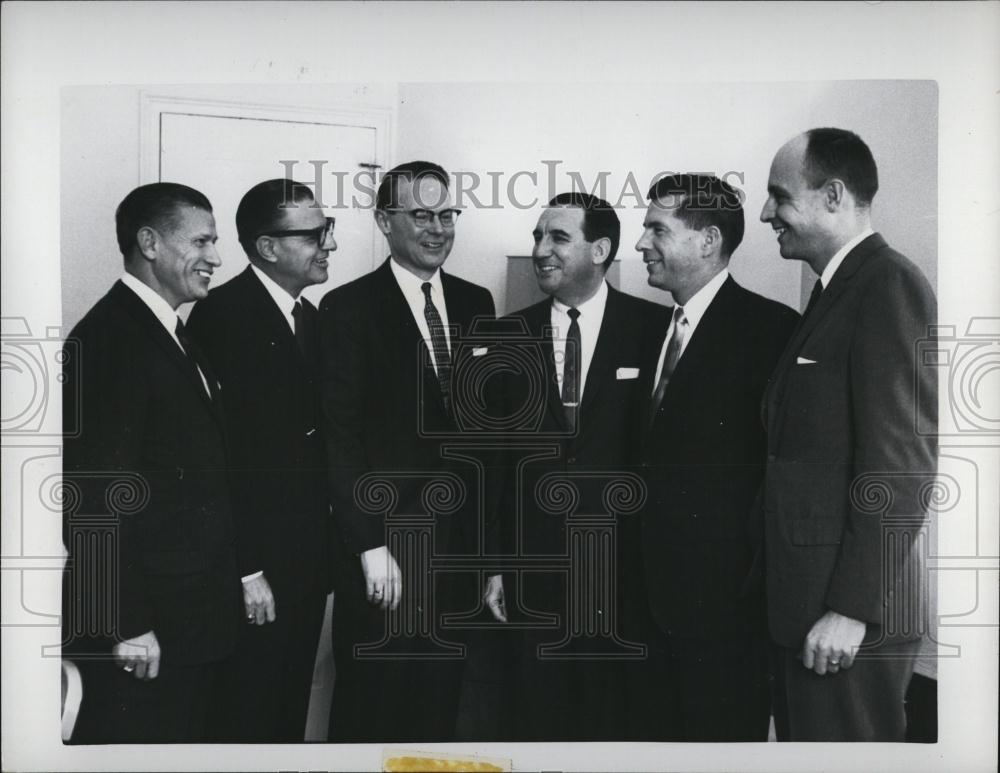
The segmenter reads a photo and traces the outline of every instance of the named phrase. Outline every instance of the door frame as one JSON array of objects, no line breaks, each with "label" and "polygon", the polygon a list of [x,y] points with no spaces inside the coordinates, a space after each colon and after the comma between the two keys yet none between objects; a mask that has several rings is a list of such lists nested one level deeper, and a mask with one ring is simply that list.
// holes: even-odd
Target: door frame
[{"label": "door frame", "polygon": [[[141,185],[159,181],[161,153],[161,118],[163,114],[178,114],[214,117],[296,122],[372,129],[375,133],[375,158],[370,161],[386,171],[392,167],[395,148],[395,117],[393,109],[337,103],[321,105],[236,102],[216,99],[192,98],[159,94],[154,91],[140,90],[139,172]],[[372,217],[372,270],[381,264],[385,249],[382,245],[383,237]]]}]

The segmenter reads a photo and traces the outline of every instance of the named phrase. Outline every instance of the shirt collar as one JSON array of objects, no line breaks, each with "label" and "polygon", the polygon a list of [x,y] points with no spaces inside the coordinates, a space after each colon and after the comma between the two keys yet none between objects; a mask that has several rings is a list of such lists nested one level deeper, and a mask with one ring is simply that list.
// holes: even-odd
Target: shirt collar
[{"label": "shirt collar", "polygon": [[179,317],[176,312],[167,301],[152,288],[133,275],[126,272],[121,276],[121,281],[141,299],[166,329],[171,337],[175,337],[175,330]]},{"label": "shirt collar", "polygon": [[278,307],[286,317],[291,316],[298,299],[294,298],[271,278],[255,265],[251,263],[250,267],[274,301]]},{"label": "shirt collar", "polygon": [[427,281],[432,285],[432,295],[443,299],[443,292],[440,269],[435,269],[434,273],[428,280],[423,280],[398,263],[395,259],[390,257],[390,268],[401,289],[406,293],[423,296],[422,285]]},{"label": "shirt collar", "polygon": [[[607,282],[602,281],[598,289],[593,296],[576,307],[580,313],[581,318],[585,317],[589,320],[602,320],[608,294]],[[570,307],[553,297],[552,301],[554,309],[561,314],[567,314]]]},{"label": "shirt collar", "polygon": [[694,329],[729,276],[728,268],[723,268],[689,299],[687,303],[683,305],[684,315],[688,322],[689,330]]},{"label": "shirt collar", "polygon": [[829,262],[822,273],[820,280],[824,289],[828,287],[836,271],[849,253],[862,241],[874,233],[873,229],[867,228],[841,247]]}]

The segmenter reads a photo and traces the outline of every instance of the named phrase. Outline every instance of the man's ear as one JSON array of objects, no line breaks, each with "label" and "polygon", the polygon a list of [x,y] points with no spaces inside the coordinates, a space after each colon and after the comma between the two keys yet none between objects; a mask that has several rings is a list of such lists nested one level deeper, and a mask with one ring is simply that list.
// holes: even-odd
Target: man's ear
[{"label": "man's ear", "polygon": [[828,211],[833,212],[843,207],[848,193],[845,184],[839,178],[832,178],[824,184],[824,202]]},{"label": "man's ear", "polygon": [[592,253],[591,260],[593,264],[603,264],[607,259],[610,254],[611,248],[611,240],[607,237],[601,237],[591,244]]},{"label": "man's ear", "polygon": [[703,257],[717,252],[721,252],[722,243],[723,241],[721,233],[717,226],[710,225],[702,230],[703,247],[702,247]]},{"label": "man's ear", "polygon": [[262,235],[257,237],[255,244],[257,252],[261,259],[270,263],[276,263],[278,258],[274,251],[274,241],[271,237]]},{"label": "man's ear", "polygon": [[157,231],[150,226],[143,226],[136,232],[136,242],[140,252],[145,259],[151,261],[155,260],[157,255],[161,239]]},{"label": "man's ear", "polygon": [[375,217],[376,223],[379,229],[385,236],[389,235],[391,229],[388,212],[382,210],[375,210]]}]

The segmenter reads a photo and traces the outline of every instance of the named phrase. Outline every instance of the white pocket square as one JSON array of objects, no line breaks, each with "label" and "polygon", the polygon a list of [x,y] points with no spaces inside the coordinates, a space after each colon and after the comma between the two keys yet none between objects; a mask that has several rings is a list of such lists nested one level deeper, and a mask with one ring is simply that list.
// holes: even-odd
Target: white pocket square
[{"label": "white pocket square", "polygon": [[639,377],[639,368],[623,367],[616,370],[616,380],[624,380],[635,379]]},{"label": "white pocket square", "polygon": [[797,359],[796,364],[802,365],[815,364],[817,363],[817,361],[807,358],[799,356]]},{"label": "white pocket square", "polygon": [[475,347],[472,351],[472,356],[477,357],[485,355],[488,351],[488,347]]}]

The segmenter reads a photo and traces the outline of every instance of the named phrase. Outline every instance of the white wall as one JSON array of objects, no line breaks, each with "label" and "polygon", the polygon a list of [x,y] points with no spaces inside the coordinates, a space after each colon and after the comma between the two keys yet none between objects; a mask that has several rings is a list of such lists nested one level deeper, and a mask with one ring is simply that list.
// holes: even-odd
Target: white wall
[{"label": "white wall", "polygon": [[[126,194],[140,184],[140,86],[74,86],[61,89],[61,173],[60,190],[61,224],[62,329],[66,334],[122,272],[122,258],[115,239],[114,211]],[[156,85],[149,90],[156,95],[223,101],[239,104],[287,105],[326,108],[349,106],[395,108],[398,94],[395,84],[257,85],[225,84],[221,85]],[[223,254],[223,260],[245,261],[245,256],[237,244],[230,247],[236,252]],[[275,176],[281,176],[283,169],[275,160]]]},{"label": "white wall", "polygon": [[[451,173],[477,174],[483,183],[473,192],[482,203],[497,208],[476,208],[468,196],[448,269],[490,288],[500,310],[506,310],[506,255],[528,253],[539,208],[550,196],[569,188],[575,171],[589,190],[606,171],[606,199],[622,201],[621,288],[663,302],[668,296],[646,285],[645,271],[634,248],[645,210],[627,184],[630,172],[643,199],[651,177],[662,171],[705,171],[742,173],[746,195],[747,234],[731,265],[736,278],[751,289],[798,308],[813,279],[809,269],[780,260],[770,228],[758,222],[770,161],[777,148],[793,134],[813,126],[833,125],[856,130],[870,145],[880,168],[881,190],[875,201],[876,228],[924,269],[933,286],[937,273],[937,88],[930,81],[848,81],[819,83],[625,84],[460,83],[156,86],[156,94],[249,103],[325,107],[356,105],[398,107],[394,163],[420,158],[439,162]],[[87,86],[63,88],[61,97],[61,245],[63,288],[63,330],[67,331],[120,274],[121,263],[114,236],[114,210],[121,198],[139,183],[139,86]],[[559,161],[551,191],[547,162]],[[491,171],[499,182],[499,195],[494,202]],[[517,172],[536,173],[537,184],[525,175],[514,177]],[[513,178],[515,204],[507,193]]]},{"label": "white wall", "polygon": [[[745,175],[747,233],[730,266],[739,282],[756,291],[797,307],[801,302],[802,264],[781,261],[771,229],[757,221],[765,196],[767,173],[775,150],[792,135],[813,126],[832,125],[856,130],[870,145],[881,170],[882,190],[875,202],[876,225],[894,245],[920,264],[934,284],[936,277],[937,199],[937,87],[928,81],[857,81],[820,83],[646,84],[609,84],[425,83],[400,85],[398,162],[418,158],[439,162],[451,172],[477,173],[484,181],[479,200],[491,201],[488,172],[502,172],[500,192],[506,198],[508,181],[519,169],[537,174],[537,185],[522,175],[513,189],[519,205],[537,196],[541,203],[570,186],[569,172],[577,171],[589,189],[607,171],[607,198],[614,204],[632,172],[643,196],[657,171],[737,171]],[[472,209],[463,214],[449,266],[456,273],[491,287],[500,309],[505,309],[505,255],[528,253],[539,208],[521,209],[505,198],[500,209]],[[667,295],[646,286],[646,274],[635,249],[645,209],[629,196],[622,211],[622,290],[663,301]],[[549,191],[546,161],[560,160],[554,191]]]}]

